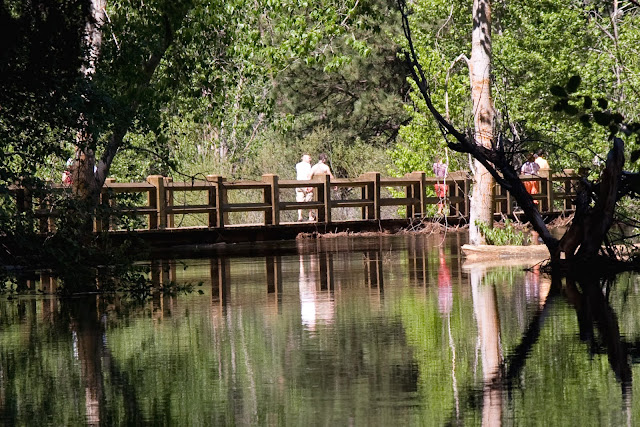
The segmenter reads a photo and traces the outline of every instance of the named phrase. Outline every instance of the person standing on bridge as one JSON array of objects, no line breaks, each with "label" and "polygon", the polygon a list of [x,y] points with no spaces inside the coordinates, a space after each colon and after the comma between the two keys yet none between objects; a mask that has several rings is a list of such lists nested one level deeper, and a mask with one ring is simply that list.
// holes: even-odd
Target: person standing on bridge
[{"label": "person standing on bridge", "polygon": [[436,157],[435,162],[433,165],[433,170],[436,177],[437,181],[434,187],[436,195],[439,199],[437,206],[438,208],[437,214],[440,215],[445,213],[445,200],[447,196],[448,190],[448,186],[445,181],[448,171],[448,165],[444,162],[442,158]]},{"label": "person standing on bridge", "polygon": [[539,165],[539,170],[549,170],[550,168],[548,161],[545,158],[545,154],[543,150],[539,150],[535,156],[535,163]]},{"label": "person standing on bridge", "polygon": [[[527,158],[527,160],[522,166],[520,171],[522,175],[525,175],[525,179],[529,178],[533,176],[537,176],[540,168],[539,164],[535,162],[535,158],[532,152]],[[539,181],[524,180],[524,185],[527,192],[532,195],[539,194],[540,190]],[[534,200],[534,204],[539,204],[538,200]]]},{"label": "person standing on bridge", "polygon": [[[329,166],[326,164],[328,160],[328,155],[322,152],[319,156],[319,161],[311,169],[310,178],[312,179],[317,176],[325,175],[329,175],[332,180],[334,177],[331,171]],[[309,220],[315,220],[315,216],[311,211],[309,215],[314,217]]]},{"label": "person standing on bridge", "polygon": [[[296,164],[296,179],[306,181],[311,179],[311,156],[305,153],[302,157],[300,162]],[[311,202],[313,195],[313,187],[302,187],[300,188],[296,188],[296,202]],[[302,213],[302,209],[298,209],[298,221],[303,221]],[[309,221],[313,220],[312,211],[309,211]]]},{"label": "person standing on bridge", "polygon": [[324,153],[319,154],[319,161],[311,169],[311,178],[321,175],[329,175],[333,179],[334,177],[328,165],[327,166],[328,156]]}]

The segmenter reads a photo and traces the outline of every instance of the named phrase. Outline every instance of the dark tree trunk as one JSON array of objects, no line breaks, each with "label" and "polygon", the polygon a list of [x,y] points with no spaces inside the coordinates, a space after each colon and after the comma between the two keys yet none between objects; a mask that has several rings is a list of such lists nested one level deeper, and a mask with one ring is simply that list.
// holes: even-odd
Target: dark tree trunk
[{"label": "dark tree trunk", "polygon": [[[560,260],[563,254],[568,259],[579,257],[584,261],[588,261],[596,256],[602,247],[606,235],[613,223],[614,213],[618,195],[624,162],[624,145],[621,139],[616,138],[607,157],[606,166],[601,175],[601,182],[594,188],[587,181],[583,179],[580,184],[576,201],[576,214],[570,227],[561,240],[556,253],[552,253],[553,259]],[[590,203],[592,194],[596,196],[595,205],[591,208]]]}]

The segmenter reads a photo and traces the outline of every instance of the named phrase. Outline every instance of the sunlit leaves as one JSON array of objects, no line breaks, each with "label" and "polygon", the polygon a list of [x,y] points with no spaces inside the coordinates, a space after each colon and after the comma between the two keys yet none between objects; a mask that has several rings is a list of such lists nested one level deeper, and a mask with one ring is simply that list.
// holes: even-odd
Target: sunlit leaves
[{"label": "sunlit leaves", "polygon": [[[611,111],[609,101],[603,97],[598,97],[595,105],[590,96],[575,94],[579,89],[581,81],[580,77],[576,75],[569,78],[565,86],[556,85],[552,85],[549,90],[557,99],[552,109],[557,112],[562,112],[570,116],[574,116],[579,114],[579,122],[586,128],[592,128],[593,124],[597,125],[608,130],[609,136],[613,137],[621,132],[626,136],[635,135],[637,140],[640,132],[640,123],[626,123],[624,115],[617,111]],[[638,159],[638,150],[633,150],[631,154],[631,161],[634,162]]]}]

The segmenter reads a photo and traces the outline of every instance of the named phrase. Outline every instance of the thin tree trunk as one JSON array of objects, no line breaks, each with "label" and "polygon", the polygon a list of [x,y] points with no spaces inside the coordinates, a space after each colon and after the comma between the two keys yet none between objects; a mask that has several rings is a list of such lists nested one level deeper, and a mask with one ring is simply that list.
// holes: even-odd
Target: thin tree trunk
[{"label": "thin tree trunk", "polygon": [[[471,90],[474,118],[474,142],[486,148],[491,149],[494,135],[495,112],[491,92],[491,0],[474,0],[473,11],[472,51],[469,62]],[[493,197],[494,179],[484,166],[476,158],[473,173],[474,179],[470,209],[470,219],[469,240],[472,245],[484,244],[485,240],[479,231],[476,222],[481,222],[491,227],[493,223]]]}]

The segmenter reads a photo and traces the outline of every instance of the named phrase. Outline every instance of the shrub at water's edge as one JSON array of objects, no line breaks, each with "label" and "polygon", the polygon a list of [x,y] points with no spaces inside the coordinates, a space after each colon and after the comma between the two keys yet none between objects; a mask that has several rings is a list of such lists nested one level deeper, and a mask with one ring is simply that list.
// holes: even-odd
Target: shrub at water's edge
[{"label": "shrub at water's edge", "polygon": [[479,222],[476,224],[489,245],[497,245],[501,246],[508,245],[512,245],[521,246],[529,243],[529,238],[525,234],[525,233],[515,228],[510,220],[506,219],[503,227],[490,228],[485,224]]}]

